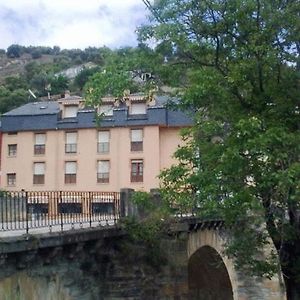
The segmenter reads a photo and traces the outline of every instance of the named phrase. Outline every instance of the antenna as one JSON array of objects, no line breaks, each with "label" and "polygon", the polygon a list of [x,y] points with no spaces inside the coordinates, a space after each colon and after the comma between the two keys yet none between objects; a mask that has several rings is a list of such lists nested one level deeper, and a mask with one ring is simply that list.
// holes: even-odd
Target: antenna
[{"label": "antenna", "polygon": [[33,92],[29,89],[28,88],[28,92],[36,99],[37,98]]}]

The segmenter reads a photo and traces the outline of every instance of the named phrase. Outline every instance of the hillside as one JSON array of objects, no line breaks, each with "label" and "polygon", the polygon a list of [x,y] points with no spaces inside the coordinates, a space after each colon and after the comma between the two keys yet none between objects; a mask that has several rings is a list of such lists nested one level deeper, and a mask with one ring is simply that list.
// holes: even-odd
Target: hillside
[{"label": "hillside", "polygon": [[52,48],[48,47],[25,47],[18,45],[12,45],[5,51],[0,51],[0,114],[33,99],[28,90],[30,89],[38,97],[46,96],[49,92],[52,94],[59,94],[69,89],[76,93],[80,93],[85,83],[90,75],[99,70],[104,61],[103,56],[104,51],[110,53],[110,50],[105,48],[100,49],[91,47],[84,50],[77,49],[63,50],[56,46]]},{"label": "hillside", "polygon": [[[85,85],[95,73],[101,74],[95,78],[96,89],[103,88],[104,94],[115,94],[117,89],[123,88],[117,93],[123,93],[124,89],[129,89],[133,92],[159,91],[170,93],[170,87],[178,87],[186,79],[181,71],[181,65],[176,64],[176,56],[171,52],[153,50],[145,45],[141,45],[135,48],[128,47],[113,50],[106,47],[98,48],[90,47],[83,50],[79,49],[62,50],[58,47],[25,47],[18,45],[12,45],[5,51],[0,51],[0,114],[27,102],[34,100],[28,91],[29,89],[39,98],[43,98],[49,94],[53,95],[62,94],[65,90],[69,90],[73,93],[82,94]],[[175,61],[168,67],[166,62]],[[126,83],[122,87],[122,81]]]},{"label": "hillside", "polygon": [[5,82],[5,78],[11,76],[18,76],[25,73],[25,66],[29,63],[34,61],[35,62],[42,65],[42,64],[46,64],[53,63],[54,59],[54,55],[43,55],[39,58],[35,59],[31,58],[33,57],[29,54],[26,53],[21,56],[17,58],[10,58],[5,54],[0,54],[0,82],[1,84]]}]

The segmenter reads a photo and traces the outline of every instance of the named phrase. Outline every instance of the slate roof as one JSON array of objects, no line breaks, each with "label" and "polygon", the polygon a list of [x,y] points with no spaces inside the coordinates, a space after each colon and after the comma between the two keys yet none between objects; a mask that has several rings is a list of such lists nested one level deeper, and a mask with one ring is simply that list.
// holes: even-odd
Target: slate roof
[{"label": "slate roof", "polygon": [[[95,113],[93,110],[86,108],[79,110],[76,118],[67,118],[61,119],[59,105],[57,101],[44,101],[42,102],[34,102],[25,104],[2,115],[1,120],[1,129],[3,132],[22,131],[32,131],[58,129],[69,129],[92,128],[99,126],[95,119]],[[112,116],[103,117],[100,123],[100,127],[104,128],[115,127],[140,126],[154,125],[176,127],[190,126],[192,122],[191,118],[188,114],[166,108],[166,103],[171,99],[163,95],[156,98],[156,104],[147,108],[147,114],[143,115],[129,115],[128,109],[125,105],[118,108],[114,108]]]},{"label": "slate roof", "polygon": [[23,116],[40,115],[44,115],[55,114],[59,113],[59,106],[57,102],[55,101],[47,101],[43,102],[31,102],[10,111],[2,115],[5,116]]}]

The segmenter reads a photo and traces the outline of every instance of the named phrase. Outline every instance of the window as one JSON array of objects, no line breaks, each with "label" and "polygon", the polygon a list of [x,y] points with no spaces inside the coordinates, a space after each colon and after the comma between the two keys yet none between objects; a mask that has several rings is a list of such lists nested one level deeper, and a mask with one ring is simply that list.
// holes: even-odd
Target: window
[{"label": "window", "polygon": [[132,103],[131,106],[131,114],[146,114],[146,104],[144,103]]},{"label": "window", "polygon": [[8,173],[7,176],[7,185],[10,186],[15,186],[16,184],[16,173]]},{"label": "window", "polygon": [[16,156],[17,154],[17,144],[9,144],[8,147],[8,156]]},{"label": "window", "polygon": [[35,163],[34,164],[34,169],[33,180],[33,184],[44,184],[45,182],[45,163],[43,162],[37,162]]},{"label": "window", "polygon": [[66,105],[64,108],[64,118],[73,118],[77,117],[78,107],[78,105]]},{"label": "window", "polygon": [[109,105],[105,104],[106,105],[101,105],[99,108],[99,114],[106,116],[112,116],[113,114],[113,105]]},{"label": "window", "polygon": [[110,162],[107,160],[100,160],[102,161],[98,161],[97,172],[97,182],[100,183],[109,183],[109,176]]},{"label": "window", "polygon": [[131,160],[131,182],[143,182],[143,160]]},{"label": "window", "polygon": [[66,138],[65,136],[66,141],[65,148],[65,153],[76,153],[77,151],[77,132],[66,132]]},{"label": "window", "polygon": [[18,132],[8,132],[8,135],[17,135]]},{"label": "window", "polygon": [[73,161],[72,161],[67,161],[69,162],[65,162],[65,184],[71,184],[76,183],[77,164],[77,162]]},{"label": "window", "polygon": [[37,155],[41,155],[45,154],[45,148],[46,138],[46,134],[42,133],[39,133],[35,134],[34,154]]},{"label": "window", "polygon": [[143,151],[143,130],[141,129],[132,129],[131,132],[131,151]]},{"label": "window", "polygon": [[110,132],[108,131],[98,131],[98,137],[97,152],[100,153],[108,153],[109,151]]}]

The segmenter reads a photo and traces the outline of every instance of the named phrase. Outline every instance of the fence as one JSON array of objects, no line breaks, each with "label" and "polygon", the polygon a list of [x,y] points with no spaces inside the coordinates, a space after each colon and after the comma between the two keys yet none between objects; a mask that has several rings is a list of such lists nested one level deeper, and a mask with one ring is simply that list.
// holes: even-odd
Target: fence
[{"label": "fence", "polygon": [[59,227],[63,231],[65,227],[73,227],[75,224],[92,226],[95,222],[101,225],[110,224],[115,224],[120,216],[120,193],[114,192],[81,192],[59,191],[37,192],[1,192],[0,197],[0,231],[25,230],[27,234],[30,229],[48,227],[50,231],[55,227]]}]

